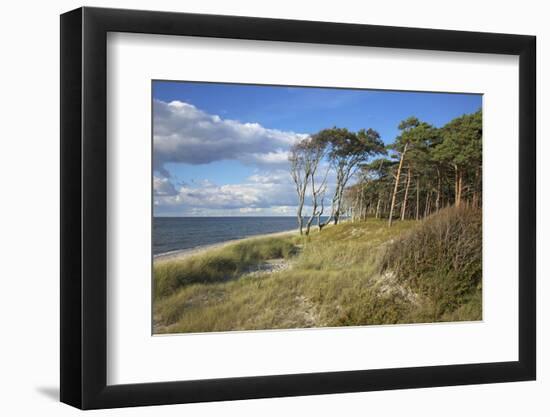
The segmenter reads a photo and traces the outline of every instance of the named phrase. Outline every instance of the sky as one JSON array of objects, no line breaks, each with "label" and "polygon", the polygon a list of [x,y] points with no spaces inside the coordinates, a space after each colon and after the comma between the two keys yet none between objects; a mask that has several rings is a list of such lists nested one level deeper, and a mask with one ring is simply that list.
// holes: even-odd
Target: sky
[{"label": "sky", "polygon": [[354,131],[371,128],[378,131],[386,144],[393,142],[398,133],[398,122],[412,115],[439,128],[457,116],[477,111],[482,105],[482,95],[325,88],[298,87],[167,81],[153,81],[153,162],[154,216],[270,216],[295,215],[296,198],[288,165],[288,150],[293,143],[324,128],[336,126]]}]

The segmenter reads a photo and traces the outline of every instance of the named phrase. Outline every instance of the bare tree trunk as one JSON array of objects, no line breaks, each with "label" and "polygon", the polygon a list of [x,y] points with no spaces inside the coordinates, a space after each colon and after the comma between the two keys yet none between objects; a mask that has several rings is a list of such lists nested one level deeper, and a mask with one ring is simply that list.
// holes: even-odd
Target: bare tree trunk
[{"label": "bare tree trunk", "polygon": [[297,217],[299,228],[300,235],[303,235],[303,218],[302,216],[303,204],[304,206],[303,201],[299,204],[297,212]]},{"label": "bare tree trunk", "polygon": [[364,210],[363,204],[364,192],[364,188],[362,185],[361,190],[359,206],[359,219],[360,221],[363,220],[363,208]]},{"label": "bare tree trunk", "polygon": [[424,213],[424,217],[425,219],[428,215],[428,210],[429,206],[430,198],[431,191],[428,191],[426,195],[426,199]]},{"label": "bare tree trunk", "polygon": [[439,211],[440,206],[441,190],[441,175],[440,170],[441,169],[437,168],[438,182],[436,200],[435,204],[436,210],[436,212]]},{"label": "bare tree trunk", "polygon": [[308,236],[309,235],[312,222],[316,214],[317,206],[317,196],[315,186],[315,179],[313,174],[311,179],[312,189],[312,212],[306,224],[306,236]]},{"label": "bare tree trunk", "polygon": [[312,222],[315,216],[315,211],[312,211],[312,213],[308,220],[306,224],[306,236],[308,236],[310,232],[310,227],[311,229]]},{"label": "bare tree trunk", "polygon": [[355,222],[357,219],[357,206],[360,204],[359,193],[357,193],[356,196],[353,206],[351,207],[352,211],[351,215],[352,219],[352,222]]},{"label": "bare tree trunk", "polygon": [[457,186],[455,205],[456,207],[460,207],[462,198],[463,180],[463,175],[461,170],[458,170],[456,176],[457,174],[457,181],[456,188]]},{"label": "bare tree trunk", "polygon": [[322,229],[326,224],[327,223],[323,224],[321,222],[321,217],[324,211],[324,196],[322,196],[321,199],[321,207],[317,214],[318,228],[320,233]]},{"label": "bare tree trunk", "polygon": [[420,195],[420,183],[418,178],[416,181],[416,219],[418,222],[419,218],[419,213]]},{"label": "bare tree trunk", "polygon": [[336,189],[334,195],[332,199],[331,210],[331,212],[326,221],[320,228],[320,230],[325,226],[332,221],[333,221],[335,225],[339,222],[338,221],[340,206],[339,201],[340,201],[339,194],[339,182],[340,184],[339,176],[337,176],[337,180]]},{"label": "bare tree trunk", "polygon": [[396,197],[398,189],[401,171],[405,155],[407,150],[408,144],[407,142],[401,155],[400,161],[398,167],[392,198],[391,203],[388,221],[388,226],[390,227],[392,226],[393,218],[393,213],[395,206]]},{"label": "bare tree trunk", "polygon": [[299,204],[297,212],[297,216],[299,227],[300,235],[303,235],[303,217],[302,215],[305,198],[305,196],[307,188],[307,176],[306,179],[303,184],[298,194],[299,194]]},{"label": "bare tree trunk", "polygon": [[380,216],[380,210],[381,198],[379,197],[377,202],[376,209],[375,217],[377,220]]},{"label": "bare tree trunk", "polygon": [[480,189],[480,179],[479,181],[480,175],[480,168],[479,165],[476,169],[475,176],[475,180],[474,191],[472,199],[472,205],[475,209],[479,207],[479,195],[481,190]]},{"label": "bare tree trunk", "polygon": [[454,186],[455,190],[454,194],[455,198],[455,206],[458,205],[458,198],[457,200],[458,192],[458,168],[455,164],[454,169],[455,167],[455,182]]},{"label": "bare tree trunk", "polygon": [[303,235],[303,219],[302,214],[307,186],[309,181],[309,177],[311,173],[309,162],[305,159],[297,147],[293,147],[289,159],[291,165],[290,170],[291,175],[294,182],[299,201],[297,212],[297,216],[300,235]]},{"label": "bare tree trunk", "polygon": [[401,220],[403,221],[405,218],[406,210],[407,206],[408,194],[411,178],[411,170],[409,165],[407,175],[407,180],[403,202],[401,213]]},{"label": "bare tree trunk", "polygon": [[303,235],[303,217],[302,215],[305,198],[305,195],[307,187],[307,182],[304,182],[302,186],[298,188],[299,203],[297,211],[297,217],[299,228],[300,235]]},{"label": "bare tree trunk", "polygon": [[311,215],[308,220],[306,224],[306,236],[308,236],[310,232],[311,227],[314,217],[315,219],[316,210],[316,206],[313,210]]},{"label": "bare tree trunk", "polygon": [[[316,157],[311,174],[311,182],[312,204],[312,211],[311,215],[308,220],[307,224],[306,235],[309,235],[311,226],[315,217],[317,217],[318,225],[320,224],[320,218],[324,210],[324,198],[326,190],[327,184],[327,177],[330,170],[326,170],[324,176],[323,176],[319,185],[317,185],[315,176],[316,176],[318,165],[322,157],[322,154],[317,154]],[[318,212],[319,204],[319,198],[320,200],[321,210]],[[318,228],[321,230],[321,227]]]},{"label": "bare tree trunk", "polygon": [[461,203],[462,196],[463,180],[463,174],[461,169],[456,165],[455,166],[455,207],[459,207]]},{"label": "bare tree trunk", "polygon": [[337,194],[336,209],[334,215],[333,224],[336,225],[339,223],[342,207],[342,200],[343,198],[344,184],[340,185],[340,192],[339,190]]}]

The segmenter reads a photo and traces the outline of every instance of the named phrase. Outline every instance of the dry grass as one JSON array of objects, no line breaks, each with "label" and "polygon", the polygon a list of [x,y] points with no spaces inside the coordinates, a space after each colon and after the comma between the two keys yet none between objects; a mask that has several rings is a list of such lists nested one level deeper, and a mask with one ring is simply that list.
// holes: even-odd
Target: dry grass
[{"label": "dry grass", "polygon": [[278,258],[287,258],[293,254],[295,247],[289,237],[272,237],[260,239],[250,239],[218,249],[214,249],[206,253],[179,260],[168,260],[156,262],[154,268],[154,288],[155,300],[172,294],[179,289],[190,284],[198,283],[202,284],[227,281],[240,275],[245,271],[264,260]]},{"label": "dry grass", "polygon": [[[346,223],[326,229],[307,238],[289,237],[253,239],[179,261],[164,261],[155,265],[155,300],[154,307],[155,333],[161,333],[296,328],[423,322],[431,321],[480,319],[481,297],[481,286],[470,294],[462,293],[464,303],[454,304],[456,308],[437,308],[438,314],[434,316],[434,305],[439,305],[435,297],[447,297],[429,289],[448,290],[448,286],[432,286],[437,274],[444,271],[438,267],[431,269],[427,266],[413,279],[396,274],[404,270],[410,259],[417,259],[424,250],[409,243],[425,235],[425,228],[432,228],[431,220],[420,223],[412,221],[398,222],[388,229],[384,220],[370,219],[364,222]],[[255,266],[273,258],[286,258],[291,268],[267,274],[251,274],[247,272]],[[400,251],[407,252],[402,262],[395,255]],[[432,284],[419,284],[424,274]],[[439,278],[444,282],[451,279],[446,275]],[[440,261],[434,258],[434,267]],[[446,255],[443,250],[437,257]]]}]

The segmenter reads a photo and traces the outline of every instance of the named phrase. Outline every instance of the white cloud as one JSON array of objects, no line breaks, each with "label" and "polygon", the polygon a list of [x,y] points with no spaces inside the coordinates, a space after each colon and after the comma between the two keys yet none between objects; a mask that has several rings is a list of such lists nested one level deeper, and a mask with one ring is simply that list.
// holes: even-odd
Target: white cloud
[{"label": "white cloud", "polygon": [[296,214],[296,207],[292,206],[277,206],[272,208],[272,210],[275,214],[282,215],[291,215]]},{"label": "white cloud", "polygon": [[260,184],[287,184],[291,182],[291,177],[289,171],[285,170],[274,170],[270,171],[259,172],[254,174],[248,177],[247,182],[251,183]]},{"label": "white cloud", "polygon": [[168,178],[154,176],[153,181],[154,196],[174,196],[178,194],[175,188]]},{"label": "white cloud", "polygon": [[245,208],[241,208],[239,209],[239,213],[245,214],[254,213],[258,213],[262,211],[264,209],[260,208],[256,208],[246,207]]},{"label": "white cloud", "polygon": [[272,173],[268,172],[258,173],[248,177],[246,181],[240,184],[217,185],[207,181],[203,181],[198,185],[191,185],[185,184],[179,187],[175,194],[163,193],[164,187],[164,181],[155,181],[155,187],[160,186],[162,190],[155,189],[155,205],[158,210],[165,212],[175,212],[196,214],[199,209],[205,211],[212,210],[234,210],[241,214],[252,213],[266,213],[273,212],[284,214],[291,210],[286,209],[282,210],[277,207],[295,207],[297,198],[289,174],[285,171],[276,171]]},{"label": "white cloud", "polygon": [[[154,167],[157,174],[154,179],[154,202],[156,215],[292,215],[296,214],[297,198],[288,165],[288,149],[294,143],[308,135],[265,128],[257,123],[244,123],[209,114],[188,103],[180,101],[165,102],[154,100]],[[201,165],[221,160],[235,160],[247,165],[251,174],[240,184],[215,184],[207,179],[194,179],[190,183],[175,185],[175,180],[166,169],[166,163]],[[334,180],[332,172],[328,179],[329,188],[324,205],[330,206],[329,197]],[[328,164],[324,161],[319,168],[317,182],[321,181]],[[304,209],[304,215],[311,211],[309,194]]]},{"label": "white cloud", "polygon": [[233,159],[248,164],[260,166],[281,166],[287,163],[289,146],[307,135],[273,129],[268,129],[257,123],[243,123],[235,120],[223,119],[217,115],[211,115],[188,103],[180,101],[167,102],[155,100],[153,104],[154,120],[154,169],[166,175],[165,164],[170,163],[204,164],[215,161]]}]

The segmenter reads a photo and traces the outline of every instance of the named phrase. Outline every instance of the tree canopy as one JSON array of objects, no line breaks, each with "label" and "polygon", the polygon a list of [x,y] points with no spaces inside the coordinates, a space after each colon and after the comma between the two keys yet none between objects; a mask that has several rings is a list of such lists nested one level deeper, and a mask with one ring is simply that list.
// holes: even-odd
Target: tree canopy
[{"label": "tree canopy", "polygon": [[[293,166],[302,169],[297,190],[301,200],[299,218],[307,194],[311,195],[313,211],[308,222],[308,232],[313,216],[317,216],[320,228],[332,220],[336,225],[343,213],[359,219],[372,215],[376,217],[387,217],[389,226],[396,217],[402,219],[419,219],[427,216],[446,206],[466,204],[481,207],[482,127],[482,111],[465,114],[450,121],[440,128],[412,116],[405,119],[398,124],[399,133],[391,143],[385,146],[378,132],[372,128],[362,129],[355,132],[345,128],[334,127],[321,130],[295,145],[294,150],[302,154],[302,163]],[[324,201],[329,171],[334,174],[335,180],[328,220],[321,224],[321,217],[325,206]]]}]

